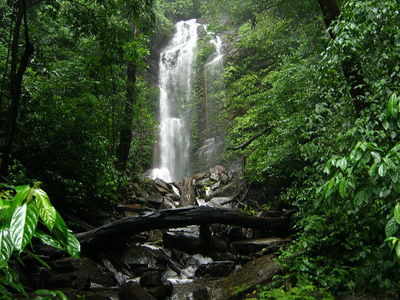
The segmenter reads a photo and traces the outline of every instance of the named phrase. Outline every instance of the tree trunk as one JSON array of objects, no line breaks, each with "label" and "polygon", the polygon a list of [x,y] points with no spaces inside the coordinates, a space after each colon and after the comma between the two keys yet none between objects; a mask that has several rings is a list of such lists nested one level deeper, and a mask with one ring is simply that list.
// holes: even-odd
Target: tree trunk
[{"label": "tree trunk", "polygon": [[[353,100],[353,104],[355,109],[358,114],[367,106],[363,98],[366,92],[366,84],[362,75],[361,72],[362,69],[357,57],[352,56],[352,57],[345,59],[342,63],[342,68],[344,76],[346,80],[350,87],[350,94]],[[332,22],[338,18],[340,14],[340,9],[337,0],[318,0],[323,16],[324,22],[332,39],[334,39],[335,35],[331,28]]]},{"label": "tree trunk", "polygon": [[[9,162],[15,136],[17,121],[20,105],[22,90],[22,85],[23,77],[30,61],[30,59],[34,52],[34,48],[29,38],[29,33],[27,19],[27,10],[25,0],[21,0],[16,3],[15,14],[16,16],[15,23],[12,35],[11,50],[11,63],[9,77],[9,94],[11,99],[11,103],[9,109],[9,115],[7,125],[7,130],[8,132],[6,145],[3,154],[4,154],[3,159],[1,162],[1,172],[6,175],[9,163]],[[25,46],[22,56],[19,58],[18,54],[19,46],[18,46],[20,37],[22,21],[24,22]]]},{"label": "tree trunk", "polygon": [[334,38],[334,34],[333,33],[329,28],[331,26],[332,22],[338,18],[340,14],[340,10],[338,4],[336,0],[318,0],[323,16],[324,22],[329,31],[329,35],[330,34],[332,38]]},{"label": "tree trunk", "polygon": [[[135,103],[136,97],[136,67],[134,62],[128,60],[127,65],[127,77],[126,96],[125,109],[122,123],[120,131],[120,137],[117,156],[118,161],[117,166],[121,171],[125,171],[127,164],[130,150],[130,146],[132,141],[132,133],[133,111],[133,107]],[[132,33],[134,39],[137,31],[134,26],[132,26]]]},{"label": "tree trunk", "polygon": [[275,235],[289,232],[289,224],[288,215],[277,217],[257,217],[246,215],[237,210],[206,207],[188,207],[177,209],[167,209],[159,211],[146,215],[134,217],[126,217],[109,224],[100,227],[77,235],[81,243],[83,248],[87,247],[95,249],[98,247],[106,247],[110,244],[117,244],[122,241],[126,241],[130,237],[135,234],[146,231],[157,229],[177,228],[192,225],[202,225],[202,239],[208,239],[207,226],[213,224],[235,225],[250,228],[257,228]]}]

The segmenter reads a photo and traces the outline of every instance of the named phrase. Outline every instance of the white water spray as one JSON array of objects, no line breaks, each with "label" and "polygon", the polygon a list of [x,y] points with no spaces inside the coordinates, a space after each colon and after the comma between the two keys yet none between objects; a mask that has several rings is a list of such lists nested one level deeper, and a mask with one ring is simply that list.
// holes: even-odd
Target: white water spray
[{"label": "white water spray", "polygon": [[197,48],[198,32],[199,23],[195,19],[187,21],[181,21],[176,24],[176,32],[173,38],[167,46],[161,53],[159,67],[160,109],[159,154],[157,165],[152,171],[151,178],[159,178],[167,182],[175,181],[189,175],[190,169],[189,161],[190,157],[190,118],[188,103],[190,103],[193,77],[193,65]]}]

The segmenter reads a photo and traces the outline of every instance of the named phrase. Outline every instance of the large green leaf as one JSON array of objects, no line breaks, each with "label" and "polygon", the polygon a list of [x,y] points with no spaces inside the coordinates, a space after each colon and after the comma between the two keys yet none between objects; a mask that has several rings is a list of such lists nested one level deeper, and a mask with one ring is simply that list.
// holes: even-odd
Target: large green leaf
[{"label": "large green leaf", "polygon": [[0,228],[0,268],[6,265],[13,252],[14,248],[14,246],[11,240],[11,238],[9,228]]},{"label": "large green leaf", "polygon": [[13,215],[11,220],[10,227],[11,238],[14,246],[16,250],[22,251],[25,247],[31,240],[36,229],[37,224],[38,220],[38,214],[35,205],[26,203],[16,209]]},{"label": "large green leaf", "polygon": [[400,204],[398,203],[397,203],[394,210],[394,217],[397,223],[400,224]]},{"label": "large green leaf", "polygon": [[386,237],[390,237],[396,235],[398,231],[399,227],[398,223],[396,221],[393,216],[387,223],[385,227],[385,231]]},{"label": "large green leaf", "polygon": [[354,198],[354,205],[357,207],[359,207],[367,203],[369,199],[370,195],[370,194],[367,189],[363,189],[359,191],[358,191]]},{"label": "large green leaf", "polygon": [[397,243],[395,250],[396,252],[397,257],[400,258],[400,243]]},{"label": "large green leaf", "polygon": [[55,209],[52,205],[46,192],[41,189],[35,189],[33,193],[34,199],[35,197],[35,202],[36,206],[38,209],[40,219],[46,226],[50,231],[52,230],[55,224],[56,220],[56,216],[57,214]]},{"label": "large green leaf", "polygon": [[64,248],[62,244],[49,235],[40,231],[36,231],[34,235],[35,237],[39,239],[45,244],[57,249],[64,250]]},{"label": "large green leaf", "polygon": [[28,196],[31,189],[32,188],[28,185],[24,185],[22,186],[18,186],[14,187],[16,194],[13,199],[12,199],[15,205],[16,206],[20,206],[22,203],[27,197]]},{"label": "large green leaf", "polygon": [[60,214],[57,211],[56,215],[56,219],[54,227],[52,232],[60,243],[62,244],[70,255],[74,257],[78,257],[80,252],[80,244],[79,242],[73,233],[68,228]]},{"label": "large green leaf", "polygon": [[79,257],[80,251],[80,244],[78,240],[74,234],[69,230],[68,231],[67,238],[68,240],[66,245],[66,249],[69,254],[73,257]]},{"label": "large green leaf", "polygon": [[56,219],[55,224],[53,228],[52,233],[55,237],[64,247],[66,250],[68,245],[72,239],[70,236],[70,233],[67,226],[64,221],[60,214],[57,211],[56,215]]},{"label": "large green leaf", "polygon": [[9,225],[9,223],[15,210],[21,205],[28,195],[30,190],[30,186],[28,185],[23,185],[25,186],[20,186],[14,187],[16,194],[14,197],[10,197],[10,199],[3,199],[2,202],[2,209],[0,209],[0,224],[5,224]]},{"label": "large green leaf", "polygon": [[397,115],[398,111],[398,100],[396,94],[393,94],[390,98],[388,102],[387,109],[387,113],[389,117],[395,117]]}]

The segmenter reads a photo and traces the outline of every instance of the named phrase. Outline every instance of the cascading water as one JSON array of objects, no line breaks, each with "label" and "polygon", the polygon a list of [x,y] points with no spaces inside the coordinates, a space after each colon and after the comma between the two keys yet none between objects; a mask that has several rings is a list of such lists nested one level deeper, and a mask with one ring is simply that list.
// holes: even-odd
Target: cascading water
[{"label": "cascading water", "polygon": [[160,124],[158,157],[151,175],[152,178],[159,178],[167,182],[179,180],[190,173],[190,115],[190,101],[192,88],[193,74],[193,66],[196,54],[199,23],[195,19],[187,21],[181,21],[176,24],[176,32],[172,39],[165,49],[161,52],[159,66],[160,109]]},{"label": "cascading water", "polygon": [[222,159],[221,155],[223,151],[224,143],[224,131],[225,125],[220,123],[220,114],[222,107],[222,100],[224,97],[224,83],[223,72],[224,68],[223,63],[223,43],[221,38],[214,33],[208,30],[207,26],[204,26],[207,35],[211,37],[210,43],[214,46],[215,50],[213,54],[205,65],[204,68],[205,103],[204,116],[205,123],[204,128],[204,135],[201,146],[198,151],[198,156],[203,166],[208,168],[213,166],[218,163]]}]

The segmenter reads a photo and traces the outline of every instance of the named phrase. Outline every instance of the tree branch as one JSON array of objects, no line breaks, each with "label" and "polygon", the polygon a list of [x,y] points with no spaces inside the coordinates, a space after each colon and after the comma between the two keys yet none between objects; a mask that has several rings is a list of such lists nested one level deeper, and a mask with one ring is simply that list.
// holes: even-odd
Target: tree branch
[{"label": "tree branch", "polygon": [[239,150],[243,150],[249,146],[252,143],[260,137],[264,135],[270,131],[270,128],[266,128],[265,130],[258,134],[252,137],[247,141],[238,146],[234,147],[229,147],[228,150],[232,150],[235,151]]}]

